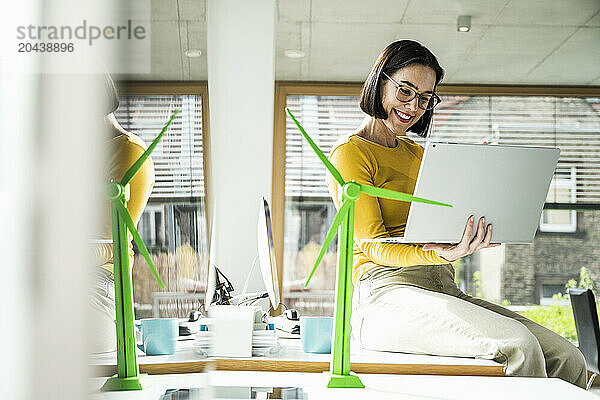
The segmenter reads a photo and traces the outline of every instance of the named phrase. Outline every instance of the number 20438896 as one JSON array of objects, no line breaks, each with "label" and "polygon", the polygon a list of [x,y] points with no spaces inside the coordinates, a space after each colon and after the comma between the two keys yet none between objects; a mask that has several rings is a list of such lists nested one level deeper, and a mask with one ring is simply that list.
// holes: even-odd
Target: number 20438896
[{"label": "number 20438896", "polygon": [[74,43],[52,43],[48,42],[36,43],[26,43],[22,42],[18,44],[18,53],[27,52],[25,53],[35,52],[50,53],[54,52],[58,53],[63,52],[74,52]]}]

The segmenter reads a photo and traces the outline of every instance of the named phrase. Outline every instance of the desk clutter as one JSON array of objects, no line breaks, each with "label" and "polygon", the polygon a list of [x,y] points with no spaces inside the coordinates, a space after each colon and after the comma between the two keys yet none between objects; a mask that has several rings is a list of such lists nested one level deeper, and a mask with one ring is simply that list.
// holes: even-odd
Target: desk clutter
[{"label": "desk clutter", "polygon": [[281,315],[276,317],[272,317],[268,320],[274,323],[276,329],[293,335],[300,335],[299,313],[294,309],[288,309]]},{"label": "desk clutter", "polygon": [[[257,356],[276,356],[281,349],[279,337],[300,339],[300,318],[297,310],[289,309],[279,316],[267,318],[262,309],[256,306],[211,306],[211,318],[204,317],[197,311],[192,311],[188,319],[179,319],[179,340],[194,340],[193,347],[194,352],[201,357],[216,356],[244,357]],[[215,329],[225,334],[225,340],[217,340],[216,347],[213,341]],[[247,350],[247,341],[250,322],[252,327],[250,354]],[[241,339],[245,346],[237,346],[236,342]],[[225,351],[218,347],[227,345]],[[233,353],[232,349],[238,348]],[[216,320],[218,326],[214,325]]]},{"label": "desk clutter", "polygon": [[[258,356],[270,356],[277,355],[281,348],[279,339],[274,329],[270,328],[265,330],[255,330],[252,334],[252,344],[251,355],[255,357]],[[194,353],[203,357],[207,357],[211,355],[212,337],[212,333],[208,328],[199,332],[193,345]],[[207,326],[204,324],[203,328]]]},{"label": "desk clutter", "polygon": [[193,348],[196,353],[201,356],[244,357],[275,355],[280,351],[280,343],[273,324],[263,322],[263,313],[261,307],[249,306],[229,306],[211,306],[209,313],[210,317],[201,320],[199,328]]}]

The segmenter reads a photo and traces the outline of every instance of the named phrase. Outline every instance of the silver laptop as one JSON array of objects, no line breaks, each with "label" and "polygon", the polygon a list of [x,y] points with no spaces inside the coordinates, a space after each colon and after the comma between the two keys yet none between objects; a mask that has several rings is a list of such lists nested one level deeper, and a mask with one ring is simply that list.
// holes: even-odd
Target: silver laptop
[{"label": "silver laptop", "polygon": [[469,215],[475,216],[473,237],[475,235],[479,218],[484,216],[486,225],[493,224],[492,242],[509,243],[532,243],[560,153],[558,148],[473,144],[427,143],[414,192],[415,196],[452,204],[453,208],[417,203],[411,204],[404,236],[379,239],[363,239],[363,241],[398,243],[460,243]]}]

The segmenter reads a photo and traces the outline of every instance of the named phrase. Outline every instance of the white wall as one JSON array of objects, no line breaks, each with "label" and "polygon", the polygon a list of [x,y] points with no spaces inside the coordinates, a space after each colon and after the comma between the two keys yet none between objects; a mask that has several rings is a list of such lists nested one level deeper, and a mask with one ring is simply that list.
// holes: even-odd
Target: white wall
[{"label": "white wall", "polygon": [[[8,399],[84,399],[88,392],[87,341],[92,331],[87,311],[92,261],[89,256],[89,242],[98,208],[93,197],[103,169],[100,164],[101,143],[106,141],[101,101],[105,89],[82,67],[79,74],[55,73],[39,74],[48,71],[67,71],[64,59],[52,53],[42,58],[32,54],[17,56],[14,40],[17,25],[58,25],[67,18],[84,19],[91,15],[100,18],[109,6],[103,2],[73,2],[69,0],[42,1],[29,0],[7,4],[4,25],[0,30],[8,40],[0,43],[0,244],[3,286],[0,292],[0,341],[3,345],[0,372],[0,397]],[[72,59],[81,62],[85,55],[74,53]],[[88,59],[89,63],[99,66],[99,59]]]},{"label": "white wall", "polygon": [[[0,313],[2,320],[0,331],[0,341],[3,345],[0,367],[0,392],[3,399],[27,399],[32,397],[31,379],[34,373],[31,348],[33,320],[32,287],[31,282],[32,266],[28,259],[27,242],[25,238],[30,237],[32,232],[32,187],[26,183],[31,180],[32,172],[28,165],[33,157],[33,145],[35,124],[37,112],[38,77],[30,74],[18,74],[14,71],[27,69],[31,61],[6,59],[14,53],[15,47],[9,45],[6,39],[0,42],[0,251],[2,258],[0,266],[3,284],[0,293]],[[18,16],[35,20],[38,14],[39,2],[34,0],[6,3],[2,15],[10,21]],[[5,38],[13,34],[12,25],[3,24],[0,31]],[[30,114],[31,118],[22,118],[26,114]]]},{"label": "white wall", "polygon": [[[209,184],[209,207],[214,206],[213,217],[216,241],[213,245],[213,261],[227,276],[236,288],[235,294],[240,294],[253,260],[257,253],[257,224],[259,201],[262,196],[271,201],[274,81],[274,31],[275,5],[273,0],[207,0],[207,47],[210,118],[210,142],[208,152],[210,171],[208,176]],[[265,290],[257,267],[249,286],[249,292]]]}]

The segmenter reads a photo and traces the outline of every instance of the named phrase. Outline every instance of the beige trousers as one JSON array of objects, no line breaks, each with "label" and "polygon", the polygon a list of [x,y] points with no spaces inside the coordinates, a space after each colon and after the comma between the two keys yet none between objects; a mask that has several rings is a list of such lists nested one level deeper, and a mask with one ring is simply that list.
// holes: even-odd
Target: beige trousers
[{"label": "beige trousers", "polygon": [[94,273],[94,279],[89,298],[89,303],[90,321],[92,322],[91,333],[89,340],[90,352],[94,353],[115,352],[117,347],[116,338],[115,311],[114,277],[112,273],[101,267],[96,267]]},{"label": "beige trousers", "polygon": [[488,359],[504,364],[504,373],[508,376],[544,377],[557,377],[581,387],[586,388],[587,372],[584,357],[578,349],[563,337],[516,313],[498,305],[466,295],[454,284],[454,269],[450,264],[429,266],[416,266],[401,268],[378,267],[366,273],[355,287],[353,301],[352,332],[363,348],[371,350]]}]

